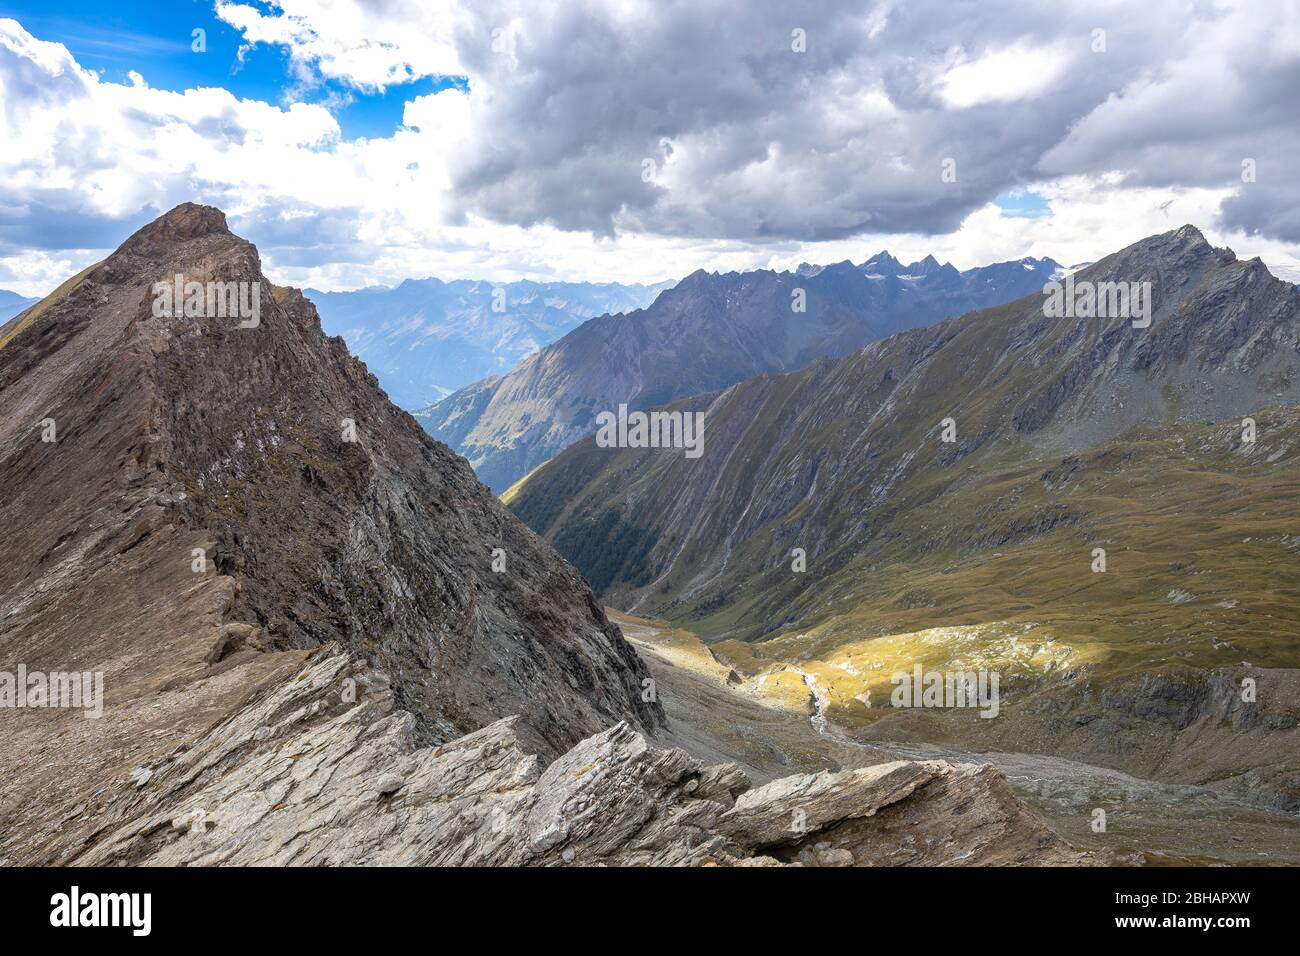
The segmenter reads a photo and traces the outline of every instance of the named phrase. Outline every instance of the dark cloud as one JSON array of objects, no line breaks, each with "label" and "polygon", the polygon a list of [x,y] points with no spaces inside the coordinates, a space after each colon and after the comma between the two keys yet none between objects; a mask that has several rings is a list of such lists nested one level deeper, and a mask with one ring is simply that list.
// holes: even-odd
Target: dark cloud
[{"label": "dark cloud", "polygon": [[[1228,10],[1210,3],[1152,2],[1099,11],[1092,5],[912,1],[874,7],[856,0],[797,7],[783,2],[718,3],[664,0],[633,14],[597,4],[526,7],[504,2],[478,2],[456,42],[471,76],[481,78],[473,134],[453,165],[457,209],[503,222],[610,233],[621,230],[704,237],[821,240],[863,231],[948,233],[970,212],[1009,188],[1063,175],[1120,172],[1134,185],[1229,186],[1242,157],[1279,148],[1295,156],[1300,59],[1260,8]],[[1232,223],[1274,235],[1294,219],[1300,188],[1291,180],[1271,187],[1281,210],[1243,195],[1228,206]],[[1019,74],[1031,92],[978,100],[970,84],[1001,82],[995,71],[969,73],[965,84],[945,84],[950,67],[1008,51],[1021,53],[1003,73]],[[489,39],[495,26],[516,23],[513,58],[493,52]],[[641,180],[646,158],[670,170],[661,184]],[[806,30],[807,53],[791,52],[791,30]],[[956,183],[941,181],[943,159],[956,160]]]},{"label": "dark cloud", "polygon": [[323,262],[363,265],[374,261],[381,250],[359,241],[358,233],[365,212],[356,208],[320,209],[300,203],[282,202],[273,207],[259,207],[243,214],[230,217],[230,228],[251,241],[280,267],[311,267]]},{"label": "dark cloud", "polygon": [[33,249],[46,251],[111,249],[120,244],[127,236],[154,219],[169,207],[148,206],[126,215],[112,216],[96,210],[78,190],[30,189],[16,190],[0,185],[0,256],[19,254]]},{"label": "dark cloud", "polygon": [[[30,250],[111,248],[148,218],[187,199],[245,212],[231,223],[283,266],[376,262],[386,237],[430,242],[413,204],[429,202],[429,226],[478,218],[525,227],[542,224],[607,236],[620,233],[760,243],[768,250],[867,233],[950,234],[969,214],[1007,191],[1084,173],[1128,186],[1229,191],[1220,226],[1300,243],[1300,189],[1293,168],[1300,141],[1300,15],[1294,2],[1271,8],[1184,0],[1148,0],[1120,5],[931,0],[876,4],[846,0],[797,5],[771,0],[660,0],[644,4],[477,0],[449,27],[470,91],[436,94],[461,100],[415,103],[410,115],[449,126],[381,141],[365,153],[342,141],[325,110],[287,112],[205,91],[179,96],[109,88],[12,25],[0,31],[0,114],[19,158],[6,166],[21,188],[0,182],[0,255]],[[374,70],[372,40],[357,36],[350,12],[328,4],[293,15],[340,50],[366,49],[365,67]],[[413,4],[384,0],[368,7],[368,22],[385,28],[424,22]],[[440,172],[428,181],[394,179],[424,163]],[[449,196],[438,195],[444,145],[452,183]],[[456,232],[435,240],[441,252],[458,253]],[[305,152],[338,158],[327,174]],[[805,32],[806,53],[791,50],[793,30]],[[1242,181],[1242,161],[1255,160],[1255,182]],[[507,53],[493,51],[493,36],[512,36]]]}]

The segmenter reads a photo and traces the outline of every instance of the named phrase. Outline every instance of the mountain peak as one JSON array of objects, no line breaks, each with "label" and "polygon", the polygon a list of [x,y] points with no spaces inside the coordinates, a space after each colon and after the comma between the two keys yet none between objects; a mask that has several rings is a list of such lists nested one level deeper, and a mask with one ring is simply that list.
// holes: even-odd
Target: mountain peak
[{"label": "mountain peak", "polygon": [[940,270],[942,267],[933,255],[927,255],[921,260],[912,263],[906,267],[908,274],[918,276],[924,276],[929,275]]},{"label": "mountain peak", "polygon": [[[91,594],[114,594],[42,619],[42,633],[54,631],[69,649],[91,633],[127,660],[155,656],[163,623],[126,631],[124,608],[147,602],[150,614],[186,635],[185,660],[198,673],[221,658],[221,633],[258,634],[259,653],[316,647],[334,641],[353,648],[365,633],[384,633],[385,649],[363,651],[394,674],[391,686],[426,734],[448,738],[518,712],[558,751],[619,719],[654,729],[662,710],[641,697],[641,665],[575,572],[533,539],[455,457],[390,402],[366,367],[320,329],[315,307],[298,293],[270,288],[252,244],[231,234],[219,209],[187,203],[134,234],[108,261],[47,302],[42,314],[15,331],[0,351],[0,436],[3,527],[26,529],[0,542],[0,605],[15,608],[14,583],[42,576],[40,541],[94,539],[132,557],[76,572]],[[242,326],[205,304],[181,316],[151,314],[149,300],[160,277],[185,276],[261,288],[255,325]],[[57,442],[23,441],[33,420],[32,408],[59,424]],[[489,563],[494,547],[510,553],[513,574],[494,572]],[[207,578],[175,559],[204,549]],[[6,617],[5,628],[31,626],[41,609]],[[307,520],[313,533],[285,550]],[[39,519],[58,512],[59,530]],[[112,524],[86,517],[112,512]],[[148,602],[135,584],[149,580]]]},{"label": "mountain peak", "polygon": [[869,266],[884,266],[901,268],[902,264],[886,250],[883,250],[862,264],[864,267]]},{"label": "mountain peak", "polygon": [[1194,268],[1216,256],[1222,262],[1232,262],[1236,259],[1229,250],[1215,250],[1196,226],[1188,224],[1176,229],[1141,239],[1088,267],[1094,278],[1112,275],[1150,275],[1155,270],[1165,271]]},{"label": "mountain peak", "polygon": [[235,238],[228,228],[225,214],[216,207],[187,202],[179,205],[138,230],[123,243],[116,252],[149,257],[169,255],[176,246],[184,242],[215,236]]},{"label": "mountain peak", "polygon": [[212,234],[230,235],[225,214],[216,207],[187,202],[179,205],[136,232],[123,244],[123,248],[149,244],[176,242],[204,237]]},{"label": "mountain peak", "polygon": [[1198,228],[1190,224],[1185,224],[1177,229],[1154,235],[1133,244],[1130,248],[1141,247],[1181,253],[1211,251],[1213,247]]}]

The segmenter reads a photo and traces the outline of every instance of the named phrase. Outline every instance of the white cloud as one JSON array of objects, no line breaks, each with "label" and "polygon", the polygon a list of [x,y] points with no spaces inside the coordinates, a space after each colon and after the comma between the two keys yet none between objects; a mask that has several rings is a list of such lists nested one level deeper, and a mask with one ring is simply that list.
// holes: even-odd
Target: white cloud
[{"label": "white cloud", "polygon": [[1046,47],[1020,42],[1001,49],[990,51],[975,59],[962,59],[936,80],[939,93],[948,105],[959,110],[986,103],[1012,102],[1044,95],[1067,70],[1075,51],[1065,44],[1057,44]]},{"label": "white cloud", "polygon": [[[286,48],[299,66],[364,90],[379,90],[417,78],[461,73],[457,51],[450,38],[464,14],[452,0],[423,0],[387,10],[360,3],[307,0],[277,0],[278,12],[269,15],[248,4],[220,1],[215,4],[216,16],[240,31],[247,45],[264,44]],[[384,15],[396,11],[398,16]]]}]

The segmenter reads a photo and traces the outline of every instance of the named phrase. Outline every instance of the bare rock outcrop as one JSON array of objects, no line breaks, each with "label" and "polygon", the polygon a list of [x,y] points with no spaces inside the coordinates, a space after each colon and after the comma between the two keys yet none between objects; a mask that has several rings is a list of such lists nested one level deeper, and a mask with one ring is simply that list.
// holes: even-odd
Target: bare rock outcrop
[{"label": "bare rock outcrop", "polygon": [[625,722],[590,737],[548,764],[543,743],[525,721],[513,716],[440,746],[419,745],[412,716],[396,709],[388,680],[335,647],[318,651],[297,675],[264,693],[196,743],[119,782],[105,817],[113,822],[63,862],[91,864],[406,865],[754,865],[1006,864],[1077,865],[1113,861],[1071,849],[1015,800],[1001,775],[989,767],[905,760],[845,773],[823,773],[784,778],[755,790],[735,766],[705,766],[681,750],[656,748]]}]

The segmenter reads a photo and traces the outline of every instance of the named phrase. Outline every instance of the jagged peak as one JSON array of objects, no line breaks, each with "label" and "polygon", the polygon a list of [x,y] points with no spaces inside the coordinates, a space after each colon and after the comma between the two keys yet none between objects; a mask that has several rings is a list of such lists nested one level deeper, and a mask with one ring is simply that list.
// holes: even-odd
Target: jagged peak
[{"label": "jagged peak", "polygon": [[901,263],[886,250],[883,250],[863,263],[863,266],[889,264],[901,267]]},{"label": "jagged peak", "polygon": [[1172,235],[1182,240],[1197,242],[1210,245],[1199,229],[1192,224],[1188,223],[1173,231]]},{"label": "jagged peak", "polygon": [[925,276],[940,271],[942,267],[932,254],[927,254],[924,258],[909,264],[905,267],[908,274]]},{"label": "jagged peak", "polygon": [[1186,224],[1176,229],[1151,236],[1132,244],[1121,251],[1126,252],[1130,250],[1140,248],[1163,249],[1175,249],[1179,251],[1211,251],[1213,248],[1199,229],[1191,224]]}]

